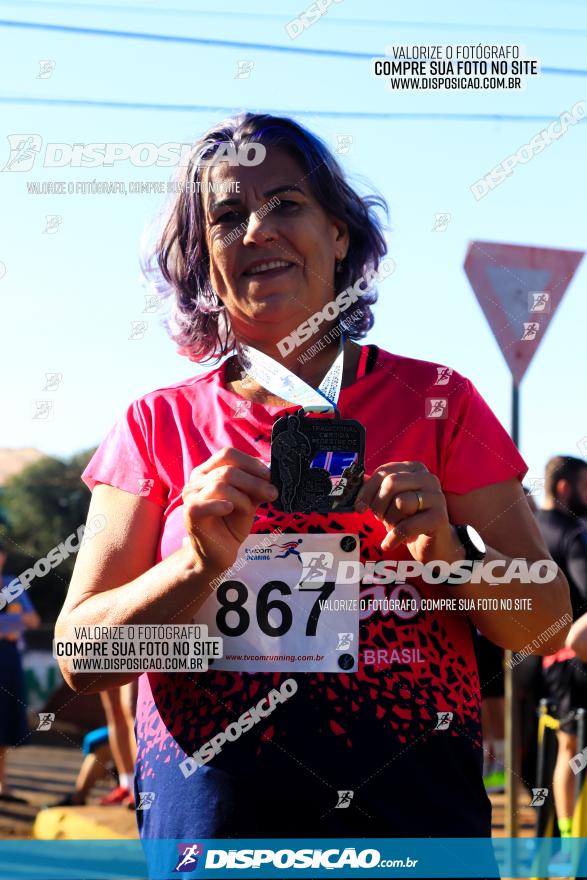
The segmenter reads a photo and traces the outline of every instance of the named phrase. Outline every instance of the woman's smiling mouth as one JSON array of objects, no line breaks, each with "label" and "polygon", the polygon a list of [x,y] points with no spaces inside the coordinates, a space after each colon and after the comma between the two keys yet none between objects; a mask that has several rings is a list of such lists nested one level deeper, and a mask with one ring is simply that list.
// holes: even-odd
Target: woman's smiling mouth
[{"label": "woman's smiling mouth", "polygon": [[246,277],[272,277],[293,267],[295,264],[289,261],[274,259],[275,260],[258,261],[250,264],[248,268],[243,271],[242,275]]}]

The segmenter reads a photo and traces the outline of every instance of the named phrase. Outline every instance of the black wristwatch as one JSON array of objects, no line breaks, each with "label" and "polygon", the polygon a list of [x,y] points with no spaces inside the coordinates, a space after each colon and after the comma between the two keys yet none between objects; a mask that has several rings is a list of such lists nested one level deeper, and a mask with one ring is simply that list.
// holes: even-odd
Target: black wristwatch
[{"label": "black wristwatch", "polygon": [[465,559],[472,561],[480,561],[484,560],[487,552],[485,544],[478,532],[471,525],[454,525],[455,530],[458,538],[465,551]]}]

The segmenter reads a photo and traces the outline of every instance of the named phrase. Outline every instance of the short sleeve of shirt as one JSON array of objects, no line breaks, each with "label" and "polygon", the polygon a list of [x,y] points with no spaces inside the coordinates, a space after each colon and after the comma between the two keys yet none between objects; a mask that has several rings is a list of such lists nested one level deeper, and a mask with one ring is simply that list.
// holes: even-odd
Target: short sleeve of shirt
[{"label": "short sleeve of shirt", "polygon": [[521,481],[529,469],[507,432],[472,383],[462,376],[458,392],[448,400],[445,442],[442,452],[443,470],[442,486],[444,491],[463,494],[485,486],[517,478]]},{"label": "short sleeve of shirt", "polygon": [[155,466],[152,452],[153,444],[152,418],[150,408],[141,400],[137,400],[130,405],[125,413],[116,423],[101,443],[80,477],[91,491],[99,483],[107,484],[133,494],[142,496],[165,508],[167,501],[167,490]]}]

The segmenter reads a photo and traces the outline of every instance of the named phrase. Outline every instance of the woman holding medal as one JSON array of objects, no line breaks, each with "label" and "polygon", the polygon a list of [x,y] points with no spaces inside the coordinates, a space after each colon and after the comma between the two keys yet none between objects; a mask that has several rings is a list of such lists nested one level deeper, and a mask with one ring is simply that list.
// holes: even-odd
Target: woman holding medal
[{"label": "woman holding medal", "polygon": [[[491,834],[490,804],[483,788],[479,682],[473,644],[475,627],[503,648],[520,649],[569,610],[568,585],[560,573],[549,584],[429,584],[413,576],[406,584],[363,582],[361,598],[461,597],[532,598],[531,611],[391,612],[358,605],[342,619],[314,604],[326,586],[308,573],[305,594],[302,571],[354,553],[361,562],[499,561],[550,559],[520,486],[527,467],[509,437],[468,379],[434,363],[406,358],[358,343],[373,323],[374,285],[386,248],[375,211],[382,201],[356,195],[324,143],[291,120],[248,113],[217,126],[198,141],[160,235],[151,262],[164,278],[174,305],[169,329],[180,350],[194,361],[229,355],[217,369],[146,395],[132,404],[101,445],[82,476],[93,492],[89,516],[104,515],[107,528],[83,545],[56,632],[74,625],[204,622],[224,636],[223,657],[204,673],[142,674],[138,697],[136,791],[156,792],[151,809],[137,813],[143,839],[390,837],[485,837]],[[64,673],[74,690],[92,691],[125,683],[131,674],[88,675]],[[335,505],[325,487],[336,459],[344,498]],[[564,629],[539,649],[550,654],[564,643]],[[334,599],[343,588],[335,579],[328,589]]]}]

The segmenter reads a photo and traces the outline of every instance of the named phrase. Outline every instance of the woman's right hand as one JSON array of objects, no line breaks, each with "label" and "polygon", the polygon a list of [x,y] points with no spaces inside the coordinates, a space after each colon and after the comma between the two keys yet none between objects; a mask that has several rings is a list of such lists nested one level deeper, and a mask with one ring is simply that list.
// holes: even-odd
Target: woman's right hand
[{"label": "woman's right hand", "polygon": [[191,545],[198,558],[212,569],[222,571],[234,564],[238,549],[250,533],[257,508],[260,504],[276,500],[279,491],[270,483],[270,469],[258,459],[231,447],[225,447],[193,470],[182,494],[184,505],[184,524]]}]

